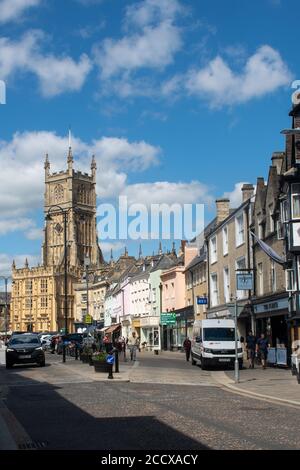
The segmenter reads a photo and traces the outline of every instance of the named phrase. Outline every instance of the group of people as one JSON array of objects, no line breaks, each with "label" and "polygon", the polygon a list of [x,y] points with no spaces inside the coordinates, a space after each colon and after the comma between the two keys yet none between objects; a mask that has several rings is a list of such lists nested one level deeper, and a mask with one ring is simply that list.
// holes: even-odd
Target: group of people
[{"label": "group of people", "polygon": [[261,333],[260,337],[258,338],[254,335],[252,331],[248,331],[250,332],[246,338],[246,347],[249,363],[249,368],[254,369],[255,358],[257,357],[261,362],[262,368],[265,369],[267,361],[268,353],[269,342],[264,333]]},{"label": "group of people", "polygon": [[117,349],[119,353],[123,353],[125,359],[126,355],[126,348],[128,348],[130,353],[130,357],[131,361],[136,361],[136,356],[137,352],[140,348],[140,340],[135,331],[133,331],[129,337],[125,339],[125,337],[121,336],[114,341],[107,335],[104,336],[103,341],[103,347],[108,354],[113,348]]}]

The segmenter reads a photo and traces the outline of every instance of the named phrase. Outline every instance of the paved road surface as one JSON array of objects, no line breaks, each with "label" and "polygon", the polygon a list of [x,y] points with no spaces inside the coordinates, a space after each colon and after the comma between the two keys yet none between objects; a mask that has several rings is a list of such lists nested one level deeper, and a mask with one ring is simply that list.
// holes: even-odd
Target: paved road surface
[{"label": "paved road surface", "polygon": [[[17,367],[12,370],[0,369],[0,396],[8,409],[5,417],[19,445],[23,446],[32,441],[43,443],[46,449],[95,449],[99,450],[116,449],[156,449],[197,450],[210,448],[215,449],[296,449],[300,447],[299,429],[300,425],[300,410],[239,396],[214,385],[208,374],[185,363],[183,357],[152,357],[140,355],[138,365],[132,370],[140,383],[97,382],[92,379],[92,375],[87,378],[68,369],[68,365],[57,364],[58,357],[48,357],[48,367]],[[163,371],[176,382],[176,375],[181,380],[190,373],[191,380],[195,381],[194,373],[199,374],[199,385],[179,385],[175,383],[155,383],[159,374],[163,378]],[[78,370],[86,371],[89,366],[78,363]],[[153,376],[153,384],[148,380]]]}]

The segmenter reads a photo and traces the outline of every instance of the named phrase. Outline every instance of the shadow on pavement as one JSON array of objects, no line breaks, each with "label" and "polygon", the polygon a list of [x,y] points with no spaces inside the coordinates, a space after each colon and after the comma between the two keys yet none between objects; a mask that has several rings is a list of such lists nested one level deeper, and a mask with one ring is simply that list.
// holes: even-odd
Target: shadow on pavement
[{"label": "shadow on pavement", "polygon": [[[1,366],[0,371],[0,384],[8,383],[9,376],[16,375],[18,386],[14,386],[12,380],[9,384],[4,403],[27,432],[31,442],[42,442],[45,450],[172,450],[203,450],[209,448],[167,425],[154,416],[102,417],[94,417],[65,398],[58,392],[61,387],[29,380],[19,375],[17,368],[7,371]],[[99,389],[99,400],[108,401],[110,390],[110,385],[104,384]],[[142,404],[138,400],[136,404],[138,415]],[[28,443],[18,442],[20,448],[25,448]],[[80,393],[89,393],[82,387]],[[122,409],[120,401],[115,405]],[[97,411],[97,403],[95,403],[95,414]],[[112,408],[114,404],[110,402],[109,407]]]}]

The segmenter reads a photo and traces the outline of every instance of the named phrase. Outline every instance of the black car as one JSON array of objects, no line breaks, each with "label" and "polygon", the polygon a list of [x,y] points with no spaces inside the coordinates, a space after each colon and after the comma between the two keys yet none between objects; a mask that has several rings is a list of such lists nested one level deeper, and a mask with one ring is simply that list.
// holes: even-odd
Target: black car
[{"label": "black car", "polygon": [[36,363],[42,367],[45,366],[45,355],[40,341],[37,335],[33,334],[29,334],[25,333],[27,334],[16,335],[11,338],[7,345],[6,354],[6,368],[11,368],[15,364],[23,364]]}]

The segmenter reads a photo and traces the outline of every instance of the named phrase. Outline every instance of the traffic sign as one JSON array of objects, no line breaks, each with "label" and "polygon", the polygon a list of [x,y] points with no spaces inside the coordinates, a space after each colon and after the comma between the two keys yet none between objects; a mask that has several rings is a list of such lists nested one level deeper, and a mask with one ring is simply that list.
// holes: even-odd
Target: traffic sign
[{"label": "traffic sign", "polygon": [[86,324],[92,324],[93,320],[93,319],[90,315],[86,315],[84,318],[85,325]]}]

